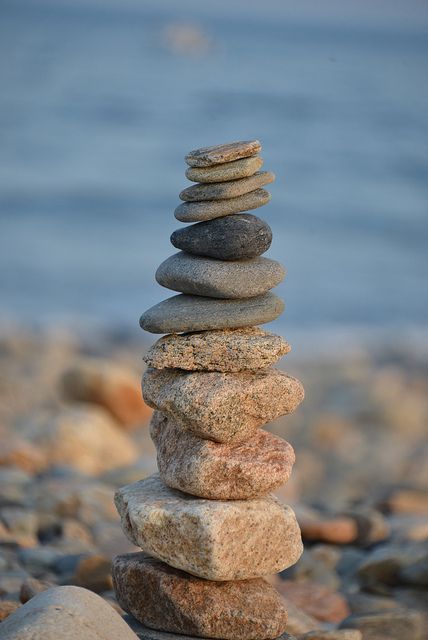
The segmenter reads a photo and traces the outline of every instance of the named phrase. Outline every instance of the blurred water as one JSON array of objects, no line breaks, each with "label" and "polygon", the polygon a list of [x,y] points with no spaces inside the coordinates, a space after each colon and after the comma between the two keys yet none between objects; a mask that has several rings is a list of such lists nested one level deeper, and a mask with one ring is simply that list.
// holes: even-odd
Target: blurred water
[{"label": "blurred water", "polygon": [[[428,137],[428,5],[416,2],[325,4],[325,12],[316,11],[317,4],[281,2],[200,2],[68,1],[3,0],[0,7],[0,303],[3,316],[27,325],[71,318],[134,327],[141,312],[170,293],[153,283],[156,266],[172,252],[168,236],[180,224],[172,218],[179,192],[185,185],[183,155],[192,148],[231,140],[258,137],[263,142],[266,167],[277,172],[271,204],[258,212],[271,223],[275,239],[269,254],[286,264],[289,276],[277,292],[286,298],[287,310],[280,324],[288,336],[306,328],[317,339],[325,331],[393,331],[399,334],[427,326]],[[196,28],[193,40],[181,26],[191,24]]]}]

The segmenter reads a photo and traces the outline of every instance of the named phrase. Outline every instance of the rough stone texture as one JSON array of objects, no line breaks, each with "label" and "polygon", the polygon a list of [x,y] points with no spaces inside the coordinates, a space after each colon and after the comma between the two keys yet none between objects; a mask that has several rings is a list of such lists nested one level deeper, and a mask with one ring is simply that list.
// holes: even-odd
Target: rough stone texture
[{"label": "rough stone texture", "polygon": [[150,427],[150,432],[157,449],[157,457],[160,476],[167,486],[199,497],[224,500],[248,499],[264,495],[288,481],[295,458],[293,448],[284,440],[265,431],[258,430],[255,435],[241,443],[232,445],[222,444],[198,438],[176,426],[173,419],[166,414],[155,412]]},{"label": "rough stone texture", "polygon": [[272,321],[279,317],[284,309],[284,302],[273,293],[269,292],[264,295],[242,300],[222,300],[181,294],[165,300],[146,311],[140,318],[140,327],[152,333],[176,333],[233,328],[262,324]]},{"label": "rough stone texture", "polygon": [[237,141],[229,143],[201,148],[191,151],[186,155],[185,160],[188,165],[194,167],[207,167],[228,162],[234,161],[238,159],[248,157],[257,154],[261,149],[261,143],[257,140],[252,140],[248,141]]},{"label": "rough stone texture", "polygon": [[340,628],[345,629],[351,628],[360,630],[364,640],[421,640],[426,637],[424,633],[422,616],[419,612],[402,610],[392,611],[379,612],[370,614],[353,614],[341,623]]},{"label": "rough stone texture", "polygon": [[192,254],[210,257],[221,260],[237,260],[255,258],[269,249],[272,239],[272,232],[268,224],[253,214],[234,214],[184,227],[173,232],[171,236],[171,243],[177,248]]},{"label": "rough stone texture", "polygon": [[298,607],[321,622],[339,623],[348,616],[351,612],[346,600],[341,593],[325,585],[316,582],[284,580],[276,584],[279,591],[284,597],[286,603],[291,602]]},{"label": "rough stone texture", "polygon": [[150,368],[143,374],[142,387],[145,401],[154,408],[172,414],[180,426],[198,436],[220,442],[238,442],[247,439],[259,427],[281,416],[293,412],[303,399],[304,391],[300,382],[282,371],[271,368],[256,372],[227,373],[213,372],[188,372],[167,369],[159,370]]},{"label": "rough stone texture", "polygon": [[282,504],[272,496],[252,500],[214,501],[197,498],[164,486],[157,473],[149,478],[119,489],[114,498],[120,515],[123,529],[128,538],[146,553],[174,567],[208,580],[223,581],[255,578],[280,571],[296,562],[302,553],[302,546],[299,528],[292,509]]},{"label": "rough stone texture", "polygon": [[174,214],[177,219],[183,222],[196,222],[209,220],[224,216],[258,208],[270,202],[271,196],[269,192],[261,188],[259,188],[237,197],[223,200],[215,200],[196,202],[184,202],[175,209]]},{"label": "rough stone texture", "polygon": [[218,582],[202,580],[167,565],[142,553],[134,553],[115,557],[112,566],[114,585],[117,599],[121,607],[145,625],[160,630],[200,637],[241,640],[264,640],[277,638],[286,628],[287,616],[279,595],[271,585],[261,578],[249,580]]},{"label": "rough stone texture", "polygon": [[73,586],[62,586],[50,589],[39,594],[23,605],[3,622],[0,627],[0,636],[2,640],[110,640],[114,639],[127,640],[136,640],[137,637],[117,612],[99,596],[85,589]]},{"label": "rough stone texture", "polygon": [[130,430],[148,421],[151,413],[149,409],[144,403],[141,397],[137,376],[131,370],[126,367],[115,364],[108,360],[99,358],[81,358],[66,370],[62,378],[62,390],[68,400],[98,404],[105,408],[126,430]]},{"label": "rough stone texture", "polygon": [[148,351],[143,360],[151,367],[158,369],[175,368],[192,371],[212,371],[229,372],[252,371],[263,369],[273,364],[290,351],[291,347],[282,337],[264,331],[257,327],[202,332],[183,334],[171,334],[161,337]]},{"label": "rough stone texture", "polygon": [[248,177],[252,175],[262,167],[263,161],[260,156],[253,156],[209,167],[190,167],[186,170],[185,175],[190,181],[198,183],[216,183]]},{"label": "rough stone texture", "polygon": [[261,295],[276,286],[284,279],[285,269],[276,261],[262,257],[246,260],[228,262],[200,256],[179,252],[166,259],[158,268],[155,276],[158,283],[165,287],[182,293],[215,298],[238,299],[253,297]]},{"label": "rough stone texture", "polygon": [[179,196],[181,200],[189,202],[212,201],[238,197],[271,183],[275,180],[275,175],[271,172],[264,171],[262,172],[257,172],[250,177],[218,183],[206,184],[199,184],[188,187],[180,192]]}]

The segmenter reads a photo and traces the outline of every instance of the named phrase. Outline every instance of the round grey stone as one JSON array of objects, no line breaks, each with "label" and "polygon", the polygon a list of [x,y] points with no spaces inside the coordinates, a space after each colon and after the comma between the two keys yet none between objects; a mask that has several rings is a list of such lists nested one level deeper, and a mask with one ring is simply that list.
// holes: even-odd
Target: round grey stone
[{"label": "round grey stone", "polygon": [[262,257],[247,260],[235,261],[223,261],[205,257],[192,255],[184,252],[179,252],[166,259],[158,268],[155,276],[158,283],[165,287],[182,293],[215,298],[236,299],[249,298],[263,294],[277,285],[284,279],[285,270],[277,261]]},{"label": "round grey stone", "polygon": [[262,172],[257,172],[251,176],[242,179],[210,184],[197,184],[184,189],[179,195],[180,199],[184,201],[195,202],[204,201],[221,200],[238,197],[252,191],[271,183],[275,180],[275,176],[272,172],[264,171]]},{"label": "round grey stone", "polygon": [[185,160],[188,165],[194,167],[206,167],[233,161],[242,158],[251,156],[259,153],[262,147],[258,140],[253,140],[249,141],[240,141],[207,147],[197,149],[191,151],[186,155]]},{"label": "round grey stone", "polygon": [[266,204],[270,201],[271,197],[270,193],[264,189],[260,188],[237,197],[220,200],[214,200],[198,202],[184,202],[176,208],[174,214],[177,219],[183,222],[195,222],[208,220],[258,208]]},{"label": "round grey stone", "polygon": [[215,165],[211,167],[190,167],[186,170],[185,175],[190,181],[200,183],[215,183],[238,179],[250,176],[260,169],[263,164],[263,159],[259,156],[252,156],[250,157],[241,159],[219,165]]},{"label": "round grey stone", "polygon": [[140,318],[140,326],[146,331],[157,334],[181,333],[196,331],[252,326],[271,322],[280,316],[284,309],[284,302],[273,293],[269,292],[263,295],[247,299],[233,300],[225,300],[180,294],[165,300],[147,310]]},{"label": "round grey stone", "polygon": [[171,237],[171,243],[177,248],[192,254],[205,256],[223,260],[237,260],[257,257],[269,249],[272,239],[272,230],[266,222],[251,214],[237,214],[195,224],[174,231]]}]

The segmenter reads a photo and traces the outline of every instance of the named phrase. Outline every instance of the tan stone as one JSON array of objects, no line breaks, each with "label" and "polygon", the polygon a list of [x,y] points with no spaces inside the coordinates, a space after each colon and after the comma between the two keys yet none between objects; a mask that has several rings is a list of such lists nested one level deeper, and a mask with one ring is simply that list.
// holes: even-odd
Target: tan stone
[{"label": "tan stone", "polygon": [[238,442],[246,439],[259,427],[281,416],[293,412],[303,399],[304,393],[301,383],[296,379],[279,370],[270,368],[259,372],[226,373],[214,372],[186,372],[166,369],[160,370],[149,368],[143,376],[142,387],[145,400],[152,407],[172,414],[180,426],[198,436],[220,442]]},{"label": "tan stone", "polygon": [[257,327],[238,328],[182,334],[170,334],[162,337],[152,346],[144,357],[144,361],[151,367],[158,369],[173,368],[194,371],[211,371],[228,372],[253,371],[266,368],[276,362],[291,350],[290,346],[282,337],[265,331]]},{"label": "tan stone", "polygon": [[122,608],[130,613],[139,621],[147,626],[169,632],[209,638],[232,638],[236,640],[264,640],[277,638],[286,628],[287,616],[280,597],[273,587],[261,578],[249,580],[215,582],[197,578],[167,565],[142,553],[136,553],[114,557],[112,569],[115,589],[117,599]]},{"label": "tan stone", "polygon": [[19,595],[20,601],[23,605],[38,594],[56,585],[49,581],[40,580],[30,577],[26,578],[21,585]]},{"label": "tan stone", "polygon": [[186,170],[185,175],[190,181],[198,183],[216,183],[239,179],[250,176],[260,169],[263,164],[263,159],[259,156],[252,156],[250,157],[241,159],[219,165],[215,165],[211,167],[190,167]]},{"label": "tan stone", "polygon": [[[0,600],[0,622],[3,622],[5,620],[18,609],[22,605],[18,602],[14,601]],[[2,630],[2,627],[0,627],[0,635]]]},{"label": "tan stone", "polygon": [[114,364],[108,360],[91,358],[81,358],[64,372],[62,379],[62,390],[67,399],[80,402],[88,402],[100,405],[106,409],[126,430],[131,430],[149,420],[151,412],[142,399],[138,382],[138,378],[133,371],[122,365]]},{"label": "tan stone", "polygon": [[281,504],[273,495],[253,500],[215,501],[197,498],[166,487],[157,475],[119,489],[115,496],[116,505],[121,518],[123,530],[130,540],[148,554],[161,560],[169,565],[205,579],[218,581],[241,580],[258,577],[283,570],[296,562],[302,553],[302,546],[299,529],[292,508]]},{"label": "tan stone", "polygon": [[222,444],[198,438],[176,426],[173,418],[156,411],[150,425],[151,435],[157,449],[157,457],[160,476],[167,486],[202,498],[225,500],[247,499],[264,495],[287,481],[291,473],[295,458],[293,448],[284,440],[263,430],[259,430],[243,443],[233,444]]},{"label": "tan stone", "polygon": [[303,581],[295,582],[288,580],[278,582],[277,587],[279,591],[284,597],[286,603],[290,602],[318,620],[322,622],[339,623],[350,614],[350,609],[345,598],[342,594],[326,585],[315,582]]},{"label": "tan stone", "polygon": [[299,523],[301,527],[304,540],[326,542],[334,544],[349,544],[357,540],[358,536],[358,527],[356,522],[353,518],[346,516],[332,516],[320,514],[313,514],[308,513],[302,517],[299,517]]},{"label": "tan stone", "polygon": [[243,195],[228,199],[197,202],[184,202],[175,209],[174,214],[177,219],[183,222],[195,222],[209,220],[228,215],[255,209],[265,205],[270,201],[271,197],[270,193],[263,188],[259,188]]},{"label": "tan stone", "polygon": [[188,165],[194,167],[206,167],[233,161],[242,158],[251,156],[257,154],[262,148],[259,140],[253,140],[249,141],[239,141],[218,145],[200,148],[191,151],[186,155],[185,160]]},{"label": "tan stone", "polygon": [[275,176],[272,172],[262,171],[256,173],[249,177],[224,182],[207,184],[198,184],[185,188],[179,195],[181,200],[189,202],[210,201],[221,200],[238,197],[271,183],[275,180]]},{"label": "tan stone", "polygon": [[111,563],[109,559],[101,555],[96,554],[81,559],[77,566],[74,578],[73,583],[77,585],[88,589],[97,593],[100,593],[112,589]]},{"label": "tan stone", "polygon": [[299,636],[298,640],[362,640],[363,637],[360,631],[356,629],[330,630],[315,630],[307,633],[302,636]]}]

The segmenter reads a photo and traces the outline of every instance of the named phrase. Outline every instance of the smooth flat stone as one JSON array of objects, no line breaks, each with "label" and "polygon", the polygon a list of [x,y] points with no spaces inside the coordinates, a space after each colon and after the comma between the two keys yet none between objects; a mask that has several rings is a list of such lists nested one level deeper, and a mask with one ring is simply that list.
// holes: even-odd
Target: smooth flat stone
[{"label": "smooth flat stone", "polygon": [[150,425],[150,433],[157,450],[157,459],[160,476],[166,485],[192,495],[213,500],[227,500],[248,499],[262,496],[286,483],[290,476],[295,458],[292,446],[281,438],[263,430],[257,430],[253,436],[238,444],[222,444],[199,438],[179,427],[171,416],[157,411],[153,415]]},{"label": "smooth flat stone", "polygon": [[209,220],[228,215],[258,208],[266,204],[270,201],[271,197],[270,193],[265,190],[260,188],[237,197],[221,200],[214,200],[199,202],[184,202],[175,209],[174,214],[177,219],[183,222],[195,222]]},{"label": "smooth flat stone", "polygon": [[265,368],[273,364],[290,351],[291,347],[282,337],[265,331],[257,327],[239,328],[183,334],[171,334],[161,337],[148,351],[144,358],[147,365],[156,369],[175,368],[192,371],[213,371],[228,372],[253,371]]},{"label": "smooth flat stone", "polygon": [[280,316],[284,308],[284,302],[273,293],[269,292],[264,295],[242,300],[230,300],[212,299],[199,296],[177,295],[163,301],[152,307],[143,314],[140,319],[140,325],[143,329],[152,333],[175,333],[232,328],[262,324],[269,322]]},{"label": "smooth flat stone", "polygon": [[130,541],[151,556],[198,577],[216,581],[241,580],[260,577],[281,571],[298,561],[303,549],[299,529],[294,513],[290,507],[282,505],[273,495],[253,500],[215,501],[197,498],[169,488],[164,485],[157,474],[148,478],[122,488],[116,492],[115,501],[121,519],[123,531]]},{"label": "smooth flat stone", "polygon": [[215,183],[238,179],[250,176],[260,169],[263,164],[263,159],[259,156],[252,156],[247,158],[243,158],[235,161],[209,167],[190,167],[186,170],[185,174],[188,179],[197,183]]},{"label": "smooth flat stone", "polygon": [[196,149],[191,151],[186,155],[185,160],[188,165],[194,167],[206,167],[233,161],[254,155],[260,152],[261,148],[261,143],[257,140],[240,141]]},{"label": "smooth flat stone", "polygon": [[275,180],[275,175],[271,172],[257,172],[252,176],[236,180],[212,184],[199,184],[191,186],[183,190],[179,195],[180,199],[184,201],[196,202],[201,201],[221,200],[240,196],[271,183]]},{"label": "smooth flat stone", "polygon": [[280,370],[271,368],[255,372],[228,373],[210,372],[187,372],[179,370],[166,369],[160,370],[150,368],[143,374],[142,384],[143,398],[149,406],[171,414],[182,428],[199,437],[225,443],[241,442],[254,434],[256,428],[294,411],[304,398],[304,391],[301,382]]},{"label": "smooth flat stone", "polygon": [[172,290],[187,294],[216,298],[235,299],[248,298],[261,295],[279,284],[285,278],[285,270],[278,262],[267,258],[261,257],[240,261],[225,261],[179,252],[166,259],[158,268],[155,275],[156,281],[161,285]]},{"label": "smooth flat stone", "polygon": [[241,581],[217,582],[200,579],[165,564],[142,553],[133,553],[114,557],[112,565],[112,571],[115,591],[119,605],[134,616],[140,622],[156,629],[198,637],[240,640],[263,640],[276,638],[286,629],[287,615],[280,596],[270,584],[261,578]]},{"label": "smooth flat stone", "polygon": [[173,246],[188,253],[223,260],[236,260],[253,258],[259,256],[269,249],[272,241],[272,231],[266,222],[251,214],[235,214],[199,223],[181,228],[173,232],[170,239]]}]

